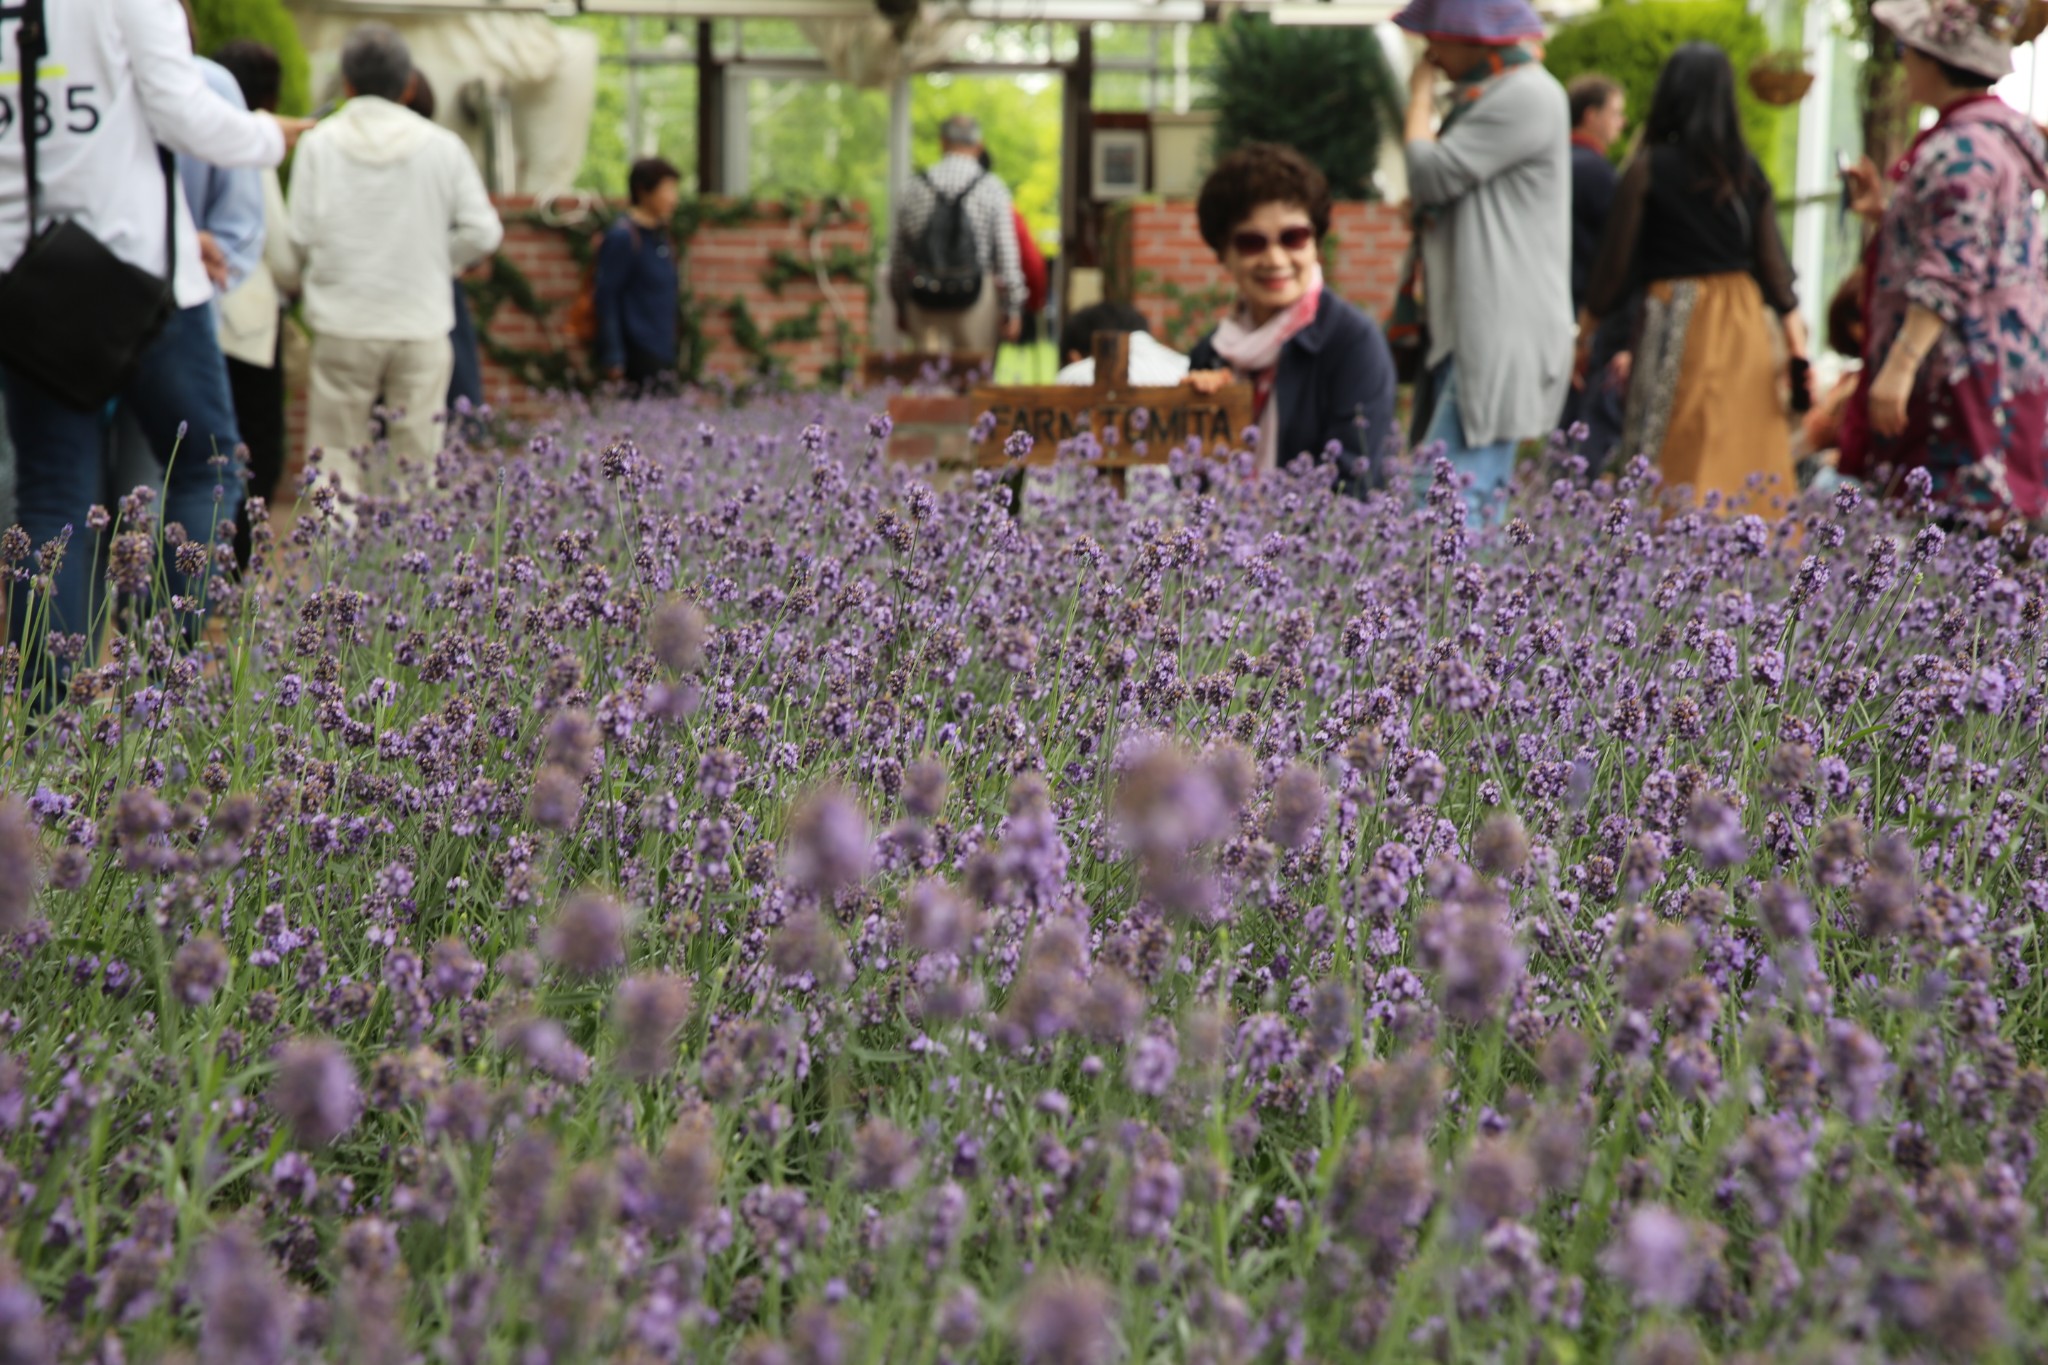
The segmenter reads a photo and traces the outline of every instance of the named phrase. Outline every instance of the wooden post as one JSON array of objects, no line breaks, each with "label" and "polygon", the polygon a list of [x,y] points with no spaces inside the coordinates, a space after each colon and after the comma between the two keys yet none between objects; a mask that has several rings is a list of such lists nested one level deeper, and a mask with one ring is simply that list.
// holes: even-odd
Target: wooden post
[{"label": "wooden post", "polygon": [[[1120,402],[1129,388],[1129,361],[1130,333],[1121,331],[1097,331],[1092,338],[1092,351],[1094,362],[1095,387],[1105,402]],[[1103,469],[1102,474],[1119,496],[1127,496],[1127,470],[1122,465]]]},{"label": "wooden post", "polygon": [[713,20],[703,19],[697,24],[696,53],[698,73],[697,126],[698,192],[703,195],[722,194],[726,187],[724,156],[725,72],[715,53]]}]

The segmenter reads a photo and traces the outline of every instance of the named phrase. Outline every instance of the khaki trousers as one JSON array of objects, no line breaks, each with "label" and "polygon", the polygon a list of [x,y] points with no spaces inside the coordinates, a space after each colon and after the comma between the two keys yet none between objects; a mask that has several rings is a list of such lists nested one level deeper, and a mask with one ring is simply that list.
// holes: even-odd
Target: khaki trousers
[{"label": "khaki trousers", "polygon": [[443,445],[445,399],[453,367],[452,345],[446,336],[425,340],[379,340],[318,336],[312,345],[307,439],[309,446],[323,450],[323,463],[344,493],[359,494],[363,491],[363,466],[359,455],[370,446],[372,414],[382,400],[389,451],[400,468],[424,465]]},{"label": "khaki trousers", "polygon": [[905,310],[910,340],[917,354],[928,355],[967,354],[993,358],[1000,339],[1001,317],[996,284],[992,277],[985,275],[980,295],[970,308],[956,312],[933,312],[909,302]]}]

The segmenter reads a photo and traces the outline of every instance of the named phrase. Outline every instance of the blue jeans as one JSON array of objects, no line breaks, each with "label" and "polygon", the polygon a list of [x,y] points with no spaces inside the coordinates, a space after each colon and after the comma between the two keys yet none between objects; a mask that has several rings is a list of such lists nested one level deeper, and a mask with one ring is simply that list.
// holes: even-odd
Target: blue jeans
[{"label": "blue jeans", "polygon": [[[1511,476],[1517,442],[1508,440],[1475,447],[1467,443],[1459,411],[1456,359],[1446,359],[1434,371],[1435,407],[1420,444],[1442,443],[1444,455],[1461,474],[1469,476],[1472,484],[1463,492],[1468,506],[1468,526],[1499,520],[1502,512],[1501,496]],[[1426,468],[1416,474],[1417,499],[1426,495],[1431,474]]]},{"label": "blue jeans", "polygon": [[[38,548],[71,529],[46,613],[39,609],[31,632],[31,594],[17,585],[10,602],[10,633],[23,647],[22,686],[28,692],[59,683],[67,669],[55,665],[42,647],[45,630],[86,635],[89,661],[96,631],[89,603],[97,536],[87,525],[88,511],[102,495],[107,434],[105,413],[73,409],[24,375],[0,369],[8,423],[17,457],[17,520]],[[239,437],[210,305],[177,310],[143,354],[135,374],[117,398],[134,417],[155,456],[162,484],[157,527],[179,522],[191,540],[212,543],[218,526],[237,516],[243,496],[233,457]],[[179,572],[168,549],[159,543],[158,559],[164,585],[174,594],[203,598],[207,578]]]}]

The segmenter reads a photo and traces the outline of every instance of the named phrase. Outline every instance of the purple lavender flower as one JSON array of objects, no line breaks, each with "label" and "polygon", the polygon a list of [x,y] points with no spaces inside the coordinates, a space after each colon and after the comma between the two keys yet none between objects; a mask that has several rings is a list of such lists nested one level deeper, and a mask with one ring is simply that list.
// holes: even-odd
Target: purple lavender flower
[{"label": "purple lavender flower", "polygon": [[318,1149],[325,1146],[353,1126],[360,1108],[360,1098],[354,1069],[340,1045],[325,1039],[299,1039],[286,1044],[279,1058],[277,1074],[270,1093],[271,1102],[301,1147]]},{"label": "purple lavender flower", "polygon": [[172,993],[184,1005],[198,1007],[210,1001],[226,981],[229,968],[227,954],[219,938],[208,931],[196,936],[180,947],[173,959],[171,970]]},{"label": "purple lavender flower", "polygon": [[855,801],[842,790],[829,786],[812,793],[800,803],[792,815],[785,871],[793,885],[826,899],[866,878],[874,854],[868,822]]},{"label": "purple lavender flower", "polygon": [[229,1223],[200,1250],[195,1266],[193,1290],[200,1307],[200,1353],[205,1360],[226,1365],[282,1365],[291,1344],[295,1314],[280,1275],[253,1235],[239,1223]]},{"label": "purple lavender flower", "polygon": [[1603,1255],[1603,1267],[1627,1285],[1640,1305],[1680,1309],[1690,1304],[1704,1281],[1709,1267],[1707,1257],[1691,1225],[1670,1209],[1657,1205],[1645,1205],[1628,1213],[1618,1236]]},{"label": "purple lavender flower", "polygon": [[656,611],[649,625],[648,644],[657,662],[672,675],[693,674],[703,670],[710,631],[708,623],[701,609],[691,602],[679,600],[666,603]]},{"label": "purple lavender flower", "polygon": [[1327,801],[1321,780],[1312,769],[1296,764],[1285,770],[1276,782],[1266,824],[1267,835],[1280,849],[1295,850],[1305,847],[1314,836],[1324,817]]},{"label": "purple lavender flower", "polygon": [[854,1133],[852,1142],[854,1170],[853,1187],[865,1193],[896,1191],[908,1187],[917,1175],[916,1143],[913,1138],[888,1120],[879,1117],[866,1120]]},{"label": "purple lavender flower", "polygon": [[1034,1276],[1025,1289],[1016,1313],[1013,1336],[1021,1365],[1110,1365],[1120,1351],[1115,1325],[1115,1304],[1108,1287],[1091,1276],[1045,1269]]},{"label": "purple lavender flower", "polygon": [[604,975],[625,964],[626,956],[627,921],[624,910],[610,897],[594,890],[573,894],[564,904],[545,939],[545,949],[556,964],[569,975],[588,978]]},{"label": "purple lavender flower", "polygon": [[677,1039],[691,1012],[691,990],[685,979],[666,973],[646,973],[622,980],[614,995],[613,1014],[622,1042],[615,1062],[620,1072],[631,1079],[645,1081],[664,1075],[674,1066],[678,1054]]}]

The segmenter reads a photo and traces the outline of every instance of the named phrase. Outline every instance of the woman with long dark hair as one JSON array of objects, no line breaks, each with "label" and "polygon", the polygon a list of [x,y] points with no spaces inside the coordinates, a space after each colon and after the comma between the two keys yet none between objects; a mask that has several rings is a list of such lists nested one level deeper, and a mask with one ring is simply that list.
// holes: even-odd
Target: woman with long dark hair
[{"label": "woman with long dark hair", "polygon": [[1768,507],[1795,492],[1786,408],[1781,395],[1777,316],[1782,322],[1785,351],[1803,357],[1807,343],[1768,179],[1742,138],[1732,64],[1719,46],[1697,41],[1677,48],[1661,71],[1638,147],[1622,178],[1614,210],[1589,289],[1581,331],[1582,354],[1598,323],[1642,289],[1643,315],[1631,354],[1629,391],[1621,454],[1645,453],[1658,461],[1667,488],[1689,487],[1695,500],[1717,494],[1723,508]]}]

